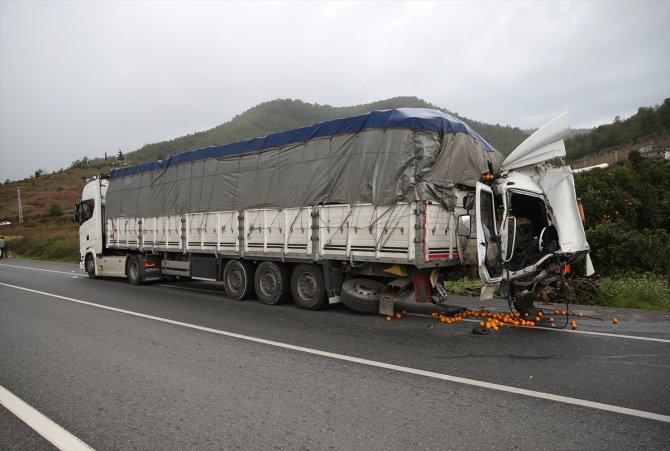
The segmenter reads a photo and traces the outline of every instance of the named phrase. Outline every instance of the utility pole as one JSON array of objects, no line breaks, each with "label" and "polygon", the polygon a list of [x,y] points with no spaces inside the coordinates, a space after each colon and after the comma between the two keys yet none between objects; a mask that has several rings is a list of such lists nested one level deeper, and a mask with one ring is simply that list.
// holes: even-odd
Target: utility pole
[{"label": "utility pole", "polygon": [[23,223],[22,203],[21,198],[21,194],[20,187],[17,187],[18,206],[19,212],[19,223]]}]

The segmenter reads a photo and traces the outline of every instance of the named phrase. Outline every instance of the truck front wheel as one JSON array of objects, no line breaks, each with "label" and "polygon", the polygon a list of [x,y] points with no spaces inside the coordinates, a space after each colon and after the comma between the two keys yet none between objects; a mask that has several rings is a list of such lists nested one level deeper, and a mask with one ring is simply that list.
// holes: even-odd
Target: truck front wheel
[{"label": "truck front wheel", "polygon": [[94,279],[98,278],[97,277],[95,273],[95,260],[92,254],[87,254],[86,258],[85,259],[85,269],[87,273],[89,278]]},{"label": "truck front wheel", "polygon": [[296,266],[293,272],[291,280],[291,290],[294,301],[298,307],[309,310],[318,310],[324,308],[328,303],[328,299],[326,295],[324,277],[321,268],[314,264],[301,264]]},{"label": "truck front wheel", "polygon": [[127,268],[126,272],[129,283],[136,285],[140,285],[142,281],[141,279],[140,266],[139,260],[137,256],[133,255],[128,258],[127,264]]},{"label": "truck front wheel", "polygon": [[236,260],[231,260],[225,265],[223,276],[223,282],[226,293],[229,298],[233,300],[241,300],[253,297],[254,293],[254,277],[255,267],[251,262]]},{"label": "truck front wheel", "polygon": [[285,303],[289,299],[291,294],[290,289],[291,273],[290,269],[281,263],[269,262],[263,262],[258,265],[255,273],[254,284],[257,297],[262,304],[273,305]]}]

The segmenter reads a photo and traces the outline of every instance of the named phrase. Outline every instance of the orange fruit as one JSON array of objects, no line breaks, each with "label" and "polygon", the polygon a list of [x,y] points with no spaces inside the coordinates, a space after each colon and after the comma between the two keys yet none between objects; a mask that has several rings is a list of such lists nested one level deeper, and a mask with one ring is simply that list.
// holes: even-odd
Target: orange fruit
[{"label": "orange fruit", "polygon": [[558,315],[559,314],[559,310],[557,309],[555,309],[554,312],[554,314]]},{"label": "orange fruit", "polygon": [[584,316],[582,312],[579,312],[578,314],[578,318],[579,316],[580,318]]},{"label": "orange fruit", "polygon": [[392,318],[389,316],[387,316],[386,319],[387,321],[391,321]]},{"label": "orange fruit", "polygon": [[433,317],[437,317],[437,313],[436,312],[432,312],[431,315]]},{"label": "orange fruit", "polygon": [[616,318],[613,318],[613,322],[614,324],[618,324],[619,321],[618,318],[614,317]]},{"label": "orange fruit", "polygon": [[396,318],[400,319],[402,315],[400,313],[396,313],[395,316]]},{"label": "orange fruit", "polygon": [[549,317],[548,321],[553,323],[554,322],[554,318],[553,317]]},{"label": "orange fruit", "polygon": [[534,318],[535,322],[539,322],[540,321],[540,317],[538,316]]},{"label": "orange fruit", "polygon": [[538,314],[539,317],[542,317],[543,316],[543,312],[541,311],[539,311]]},{"label": "orange fruit", "polygon": [[577,325],[573,323],[572,325],[571,323],[571,327],[573,330],[577,329]]}]

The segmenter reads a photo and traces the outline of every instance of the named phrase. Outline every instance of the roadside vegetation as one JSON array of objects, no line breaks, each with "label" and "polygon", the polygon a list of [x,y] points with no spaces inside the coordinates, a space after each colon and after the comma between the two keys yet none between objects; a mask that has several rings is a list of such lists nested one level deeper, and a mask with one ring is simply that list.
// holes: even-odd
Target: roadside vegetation
[{"label": "roadside vegetation", "polygon": [[645,160],[633,153],[627,161],[605,169],[595,169],[575,176],[577,194],[582,198],[586,216],[586,232],[595,269],[601,277],[597,282],[600,292],[591,303],[599,305],[651,309],[670,309],[670,164]]}]

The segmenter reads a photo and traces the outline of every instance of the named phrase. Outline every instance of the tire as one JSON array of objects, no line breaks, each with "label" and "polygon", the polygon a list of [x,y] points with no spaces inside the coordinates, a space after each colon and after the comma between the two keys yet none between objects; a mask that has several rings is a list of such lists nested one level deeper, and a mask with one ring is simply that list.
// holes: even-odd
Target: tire
[{"label": "tire", "polygon": [[290,299],[291,293],[290,285],[291,281],[291,270],[283,264],[272,262],[262,262],[256,269],[254,280],[254,286],[257,298],[262,303],[268,305],[275,305],[285,303]]},{"label": "tire", "polygon": [[328,305],[328,299],[326,295],[324,277],[321,268],[314,264],[299,264],[294,268],[291,279],[291,291],[294,302],[300,308],[308,310],[318,310],[323,308]]},{"label": "tire", "polygon": [[139,257],[133,255],[128,258],[126,270],[126,273],[129,283],[135,285],[140,285],[142,282],[141,275]]},{"label": "tire", "polygon": [[225,265],[223,276],[223,282],[226,293],[229,298],[233,300],[243,300],[254,296],[254,280],[255,266],[250,262],[238,260],[231,260]]},{"label": "tire", "polygon": [[94,279],[98,278],[97,277],[95,273],[95,260],[92,254],[88,254],[85,258],[85,270],[87,273],[89,278]]},{"label": "tire", "polygon": [[342,285],[340,299],[343,304],[353,310],[364,313],[379,313],[379,302],[380,296],[386,285],[384,282],[375,279],[361,278],[353,278],[345,281]]}]

